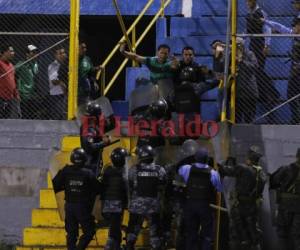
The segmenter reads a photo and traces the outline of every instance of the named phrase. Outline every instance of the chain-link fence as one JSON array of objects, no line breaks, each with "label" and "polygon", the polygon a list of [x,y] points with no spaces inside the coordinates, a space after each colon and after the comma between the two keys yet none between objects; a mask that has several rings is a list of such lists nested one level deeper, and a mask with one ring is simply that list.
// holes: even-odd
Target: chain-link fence
[{"label": "chain-link fence", "polygon": [[[62,15],[36,14],[26,14],[26,8],[24,8],[24,14],[1,14],[0,21],[0,87],[0,119],[7,118],[38,119],[46,119],[61,120],[67,118],[68,78],[68,62],[69,40],[70,18],[69,13]],[[56,6],[58,14],[70,10],[70,5],[69,1],[60,1],[60,4]],[[65,11],[59,11],[60,8]]]},{"label": "chain-link fence", "polygon": [[236,38],[237,42],[236,57],[237,70],[236,79],[236,123],[247,123],[288,124],[300,124],[300,79],[300,19],[296,19],[300,13],[300,1],[296,0],[294,4],[286,0],[238,0],[237,11],[237,34]]}]

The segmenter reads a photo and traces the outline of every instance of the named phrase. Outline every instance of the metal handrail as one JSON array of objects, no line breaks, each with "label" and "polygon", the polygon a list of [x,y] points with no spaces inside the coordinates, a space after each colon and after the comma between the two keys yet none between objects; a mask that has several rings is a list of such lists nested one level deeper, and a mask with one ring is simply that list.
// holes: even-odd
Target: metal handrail
[{"label": "metal handrail", "polygon": [[[126,34],[129,35],[139,22],[151,5],[154,1],[155,0],[149,0],[148,2],[143,9],[137,18],[132,24],[128,30],[127,30]],[[117,44],[113,49],[111,52],[104,61],[101,66],[103,67],[101,68],[105,68],[105,67],[114,55],[118,50],[120,46],[120,42],[123,41],[124,41],[125,37],[123,35],[122,37]],[[102,69],[97,72],[96,79],[99,80]]]},{"label": "metal handrail", "polygon": [[[135,50],[138,46],[143,40],[144,38],[148,33],[152,27],[156,22],[159,17],[163,14],[166,7],[170,4],[171,0],[164,0],[159,11],[157,13],[153,18],[147,27],[141,35],[137,41],[135,45],[132,49]],[[104,92],[103,95],[106,95],[109,90],[112,86],[117,78],[124,68],[125,67],[128,60],[129,59],[124,59],[121,65],[115,74],[107,85],[108,86],[104,88]],[[127,33],[129,31],[128,29]],[[123,38],[124,40],[124,35]],[[119,43],[118,46],[119,48]]]}]

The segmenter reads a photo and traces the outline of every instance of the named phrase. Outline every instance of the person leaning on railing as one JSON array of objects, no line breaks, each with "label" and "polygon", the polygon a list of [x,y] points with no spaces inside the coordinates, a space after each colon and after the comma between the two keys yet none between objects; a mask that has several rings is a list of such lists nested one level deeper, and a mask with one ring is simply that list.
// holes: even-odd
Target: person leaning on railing
[{"label": "person leaning on railing", "polygon": [[15,76],[15,68],[11,62],[13,58],[15,53],[13,47],[8,44],[1,44],[0,51],[0,109],[0,118],[6,118],[15,119],[20,117],[19,97],[19,93],[16,85]]},{"label": "person leaning on railing", "polygon": [[101,69],[101,66],[94,66],[90,57],[86,55],[87,49],[87,45],[85,42],[81,41],[79,47],[79,59],[78,80],[78,104],[80,105],[84,104],[89,100],[97,98],[97,97],[99,93],[99,89],[98,85],[94,76],[95,72]]},{"label": "person leaning on railing", "polygon": [[156,56],[152,57],[148,57],[142,56],[132,52],[126,51],[125,48],[126,46],[124,41],[120,45],[120,52],[127,58],[138,62],[147,66],[150,71],[150,79],[153,84],[157,86],[160,96],[165,99],[170,103],[172,101],[174,93],[174,87],[173,82],[174,72],[178,66],[179,61],[174,56],[170,56],[170,48],[168,45],[164,44],[159,45],[158,47]]}]

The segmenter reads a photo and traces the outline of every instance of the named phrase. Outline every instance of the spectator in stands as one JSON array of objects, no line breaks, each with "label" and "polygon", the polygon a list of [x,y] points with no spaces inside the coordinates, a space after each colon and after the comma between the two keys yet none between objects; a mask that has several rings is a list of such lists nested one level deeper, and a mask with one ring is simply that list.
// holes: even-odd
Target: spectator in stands
[{"label": "spectator in stands", "polygon": [[0,47],[0,118],[6,118],[15,119],[20,117],[19,94],[16,84],[15,77],[15,68],[11,62],[15,54],[12,45],[2,43]]},{"label": "spectator in stands", "polygon": [[65,119],[66,105],[66,99],[68,79],[68,70],[67,66],[66,61],[67,56],[64,48],[57,48],[55,51],[55,59],[48,67],[48,75],[50,91],[49,108],[49,118],[55,120],[60,120]]},{"label": "spectator in stands", "polygon": [[81,41],[79,47],[79,67],[78,78],[79,82],[78,87],[78,104],[80,105],[85,104],[88,100],[96,98],[97,92],[98,94],[99,89],[98,85],[94,76],[95,72],[99,70],[102,67],[98,66],[94,67],[92,62],[90,58],[86,54],[87,50],[87,46],[85,42]]},{"label": "spectator in stands", "polygon": [[[249,12],[246,17],[246,33],[251,34],[263,34],[270,35],[271,33],[271,29],[261,21],[261,17],[266,19],[267,17],[266,13],[259,7],[256,0],[246,0],[249,11]],[[259,70],[264,69],[265,62],[266,56],[267,55],[269,51],[270,41],[270,37],[252,37],[251,36],[250,41],[249,49],[254,52],[258,62]]]},{"label": "spectator in stands", "polygon": [[218,79],[223,79],[224,72],[225,66],[225,49],[226,45],[223,41],[219,40],[215,40],[211,43],[211,47],[213,56],[213,70],[215,73]]},{"label": "spectator in stands", "polygon": [[[292,49],[291,54],[292,65],[291,66],[290,75],[288,85],[288,100],[300,94],[300,83],[299,85],[300,79],[300,38],[296,37],[294,40]],[[296,18],[294,22],[294,28],[289,28],[279,23],[273,21],[262,19],[265,24],[270,26],[274,30],[280,33],[293,34],[300,34],[300,18]],[[290,108],[292,112],[292,116],[291,121],[292,124],[300,124],[300,95],[290,102]]]},{"label": "spectator in stands", "polygon": [[150,72],[150,79],[153,84],[157,85],[161,96],[166,99],[171,100],[173,95],[174,91],[173,81],[174,71],[178,66],[178,61],[174,56],[170,56],[170,48],[168,45],[164,44],[159,45],[157,51],[157,56],[153,57],[148,57],[142,56],[132,52],[124,51],[126,46],[124,41],[120,45],[120,51],[125,57],[138,62],[145,65],[149,68]]},{"label": "spectator in stands", "polygon": [[258,91],[255,72],[257,71],[258,63],[254,53],[246,48],[243,39],[237,37],[237,56],[236,60],[237,64],[236,86],[236,121],[239,123],[250,123],[254,120],[256,111],[256,106],[258,95]]},{"label": "spectator in stands", "polygon": [[292,22],[292,27],[294,27],[296,23],[295,23],[298,17],[299,19],[300,17],[300,0],[293,0],[292,2],[293,6],[297,13],[296,14]]},{"label": "spectator in stands", "polygon": [[[269,52],[270,42],[270,37],[250,37],[249,49],[254,52],[258,62],[258,67],[256,73],[257,84],[259,91],[260,95],[259,97],[262,104],[265,105],[266,96],[264,94],[268,92],[268,88],[267,84],[268,78],[264,70],[265,65],[266,57]],[[267,16],[265,12],[259,7],[256,0],[246,0],[249,11],[246,17],[246,33],[251,34],[260,34],[271,35],[271,29],[260,20],[260,18],[266,18]]]},{"label": "spectator in stands", "polygon": [[35,106],[34,93],[34,85],[36,84],[35,79],[38,73],[38,64],[35,59],[38,50],[36,46],[32,45],[27,45],[26,50],[25,59],[20,61],[16,65],[16,72],[17,84],[20,95],[21,102],[21,106],[22,118],[27,119],[33,119],[35,116],[35,109],[37,109],[40,107]]}]

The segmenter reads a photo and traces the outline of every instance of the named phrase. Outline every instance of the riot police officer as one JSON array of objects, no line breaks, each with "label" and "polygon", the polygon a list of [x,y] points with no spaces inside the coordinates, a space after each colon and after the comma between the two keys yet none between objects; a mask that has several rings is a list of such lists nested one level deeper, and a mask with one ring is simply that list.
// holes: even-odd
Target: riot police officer
[{"label": "riot police officer", "polygon": [[209,250],[212,248],[213,232],[213,212],[210,206],[210,203],[214,203],[216,196],[216,191],[221,192],[222,190],[219,173],[208,166],[208,151],[204,147],[197,150],[195,157],[195,163],[181,166],[179,170],[179,175],[182,176],[186,184],[186,191],[184,205],[184,221],[186,238],[185,247],[186,250],[197,250],[199,247],[198,238],[199,240],[198,233],[201,225],[201,250]]},{"label": "riot police officer", "polygon": [[201,66],[194,61],[194,49],[191,47],[185,47],[182,51],[182,60],[178,62],[178,66],[176,72],[174,80],[175,84],[175,97],[174,101],[175,105],[175,110],[180,113],[199,112],[200,96],[205,92],[215,87],[219,84],[219,80],[213,79],[214,77],[213,73],[208,70],[206,66]]},{"label": "riot police officer", "polygon": [[161,250],[161,243],[159,235],[159,221],[160,201],[159,196],[161,189],[165,183],[165,178],[166,174],[164,168],[154,163],[154,152],[152,147],[148,145],[144,145],[137,149],[138,160],[138,164],[131,167],[129,170],[128,178],[130,195],[129,208],[130,215],[129,219],[127,235],[127,250],[133,250],[134,248],[137,237],[141,229],[144,219],[148,220],[150,231],[150,245],[153,250]]},{"label": "riot police officer", "polygon": [[98,103],[94,102],[88,102],[86,110],[87,116],[84,116],[82,120],[82,125],[80,129],[80,137],[81,147],[85,150],[86,154],[87,152],[88,158],[87,164],[92,170],[97,177],[101,171],[102,165],[102,151],[105,146],[109,145],[110,141],[110,137],[103,135],[105,130],[105,120],[101,117],[102,113],[101,107]]},{"label": "riot police officer", "polygon": [[277,197],[278,209],[276,221],[277,232],[280,242],[280,249],[291,249],[287,246],[289,246],[290,238],[292,239],[293,250],[300,249],[300,170],[300,148],[298,148],[296,156],[297,158],[296,162],[289,164],[290,165],[280,167],[276,172],[271,175],[270,180],[270,189],[277,189]]},{"label": "riot police officer", "polygon": [[261,235],[260,227],[258,224],[258,219],[259,205],[260,205],[266,180],[266,176],[260,165],[259,167],[259,161],[262,155],[259,148],[256,146],[251,146],[248,151],[245,164],[236,164],[234,160],[232,164],[220,164],[219,167],[220,173],[226,176],[236,177],[236,181],[234,190],[231,194],[230,203],[230,241],[231,249],[234,250],[246,249],[257,250],[261,249],[260,243]]},{"label": "riot police officer", "polygon": [[101,183],[103,187],[102,196],[102,210],[104,217],[109,220],[109,236],[104,250],[119,250],[121,241],[121,227],[123,211],[126,205],[127,199],[127,193],[126,182],[124,174],[124,169],[126,157],[128,156],[126,149],[118,147],[112,151],[110,156],[112,165],[107,167],[104,171],[103,175],[101,179]]},{"label": "riot police officer", "polygon": [[[87,155],[82,148],[76,148],[72,151],[70,159],[73,165],[67,165],[57,173],[53,180],[53,186],[55,193],[62,191],[65,191],[65,227],[67,234],[67,250],[82,250],[86,248],[93,237],[95,233],[95,228],[94,217],[92,216],[90,207],[96,193],[100,193],[100,184],[90,169],[84,167],[87,160]],[[78,236],[79,226],[80,223],[84,235],[81,236],[76,247],[76,244]]]}]

